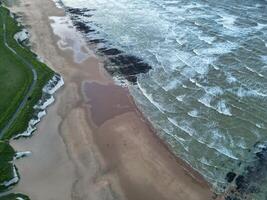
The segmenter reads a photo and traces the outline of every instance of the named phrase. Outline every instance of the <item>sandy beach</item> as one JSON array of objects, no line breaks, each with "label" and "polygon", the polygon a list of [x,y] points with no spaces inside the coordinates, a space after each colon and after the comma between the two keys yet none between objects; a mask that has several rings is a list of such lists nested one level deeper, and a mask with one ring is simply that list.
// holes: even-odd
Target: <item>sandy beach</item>
[{"label": "sandy beach", "polygon": [[12,7],[11,10],[21,16],[31,35],[32,48],[41,58],[46,63],[63,76],[66,85],[57,93],[55,104],[48,109],[48,114],[38,126],[38,130],[31,139],[23,139],[11,142],[14,148],[20,151],[32,151],[32,156],[16,161],[21,177],[20,183],[15,187],[14,191],[24,193],[30,196],[32,200],[77,200],[107,200],[118,199],[141,200],[211,200],[213,194],[208,184],[200,176],[181,161],[172,155],[167,148],[158,138],[139,112],[133,102],[127,90],[114,84],[111,78],[104,69],[102,61],[88,48],[81,34],[75,30],[63,9],[57,8],[52,0],[20,0],[19,4]]}]

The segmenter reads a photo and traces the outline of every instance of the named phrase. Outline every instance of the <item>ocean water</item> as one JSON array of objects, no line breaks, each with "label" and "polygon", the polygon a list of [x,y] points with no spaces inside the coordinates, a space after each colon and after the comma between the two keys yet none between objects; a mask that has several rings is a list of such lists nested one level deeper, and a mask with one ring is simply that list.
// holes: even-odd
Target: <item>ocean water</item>
[{"label": "ocean water", "polygon": [[[97,48],[116,49],[121,53],[133,56],[148,64],[152,68],[146,73],[136,73],[137,81],[133,84],[129,84],[130,90],[137,104],[158,131],[159,136],[168,143],[175,154],[183,159],[204,176],[213,186],[216,192],[227,191],[230,183],[242,195],[249,195],[256,199],[265,199],[267,193],[265,179],[266,168],[267,114],[267,0],[224,0],[218,1],[208,0],[67,0],[61,0],[66,8],[77,8],[81,11],[70,12],[74,21],[82,23],[91,29],[83,32],[91,40],[98,41]],[[229,180],[230,172],[236,174],[235,180]],[[121,80],[119,72],[113,78]]]}]

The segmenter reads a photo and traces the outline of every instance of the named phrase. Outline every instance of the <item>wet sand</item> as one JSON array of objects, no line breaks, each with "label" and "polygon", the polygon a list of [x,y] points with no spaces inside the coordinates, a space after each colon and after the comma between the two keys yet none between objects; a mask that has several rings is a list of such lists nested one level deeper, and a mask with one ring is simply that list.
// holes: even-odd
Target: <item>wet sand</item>
[{"label": "wet sand", "polygon": [[109,75],[105,72],[101,59],[97,58],[86,45],[81,35],[75,30],[62,9],[57,9],[51,0],[21,0],[19,5],[12,7],[13,11],[21,15],[31,34],[32,49],[50,66],[62,75],[66,84],[56,95],[56,103],[48,110],[48,114],[38,126],[38,130],[31,139],[24,139],[11,142],[15,149],[23,151],[29,150],[33,152],[30,157],[16,161],[21,177],[21,182],[15,187],[15,191],[27,194],[34,200],[44,200],[51,199],[61,200],[76,199],[87,200],[118,199],[141,200],[207,200],[212,199],[212,193],[208,184],[195,172],[172,155],[157,137],[150,127],[137,110],[126,89],[115,85]]}]

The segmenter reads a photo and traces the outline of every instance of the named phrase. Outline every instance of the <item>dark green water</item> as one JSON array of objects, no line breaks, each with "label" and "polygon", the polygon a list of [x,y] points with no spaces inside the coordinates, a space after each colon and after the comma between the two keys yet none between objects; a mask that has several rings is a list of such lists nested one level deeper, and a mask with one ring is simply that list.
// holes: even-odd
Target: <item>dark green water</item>
[{"label": "dark green water", "polygon": [[130,86],[131,92],[140,108],[158,131],[159,136],[171,146],[173,151],[203,175],[214,187],[218,191],[224,191],[228,184],[226,177],[229,172],[233,172],[237,175],[259,177],[255,180],[251,178],[245,178],[245,181],[257,186],[257,191],[251,195],[258,199],[266,199],[265,189],[265,164],[265,157],[255,153],[263,151],[267,140],[267,2],[262,0],[231,1],[227,0],[216,1],[208,0],[194,0],[190,1],[172,0],[63,0],[64,4],[71,7],[91,9],[84,12],[78,19],[97,31],[88,33],[88,38],[105,39],[105,47],[118,49],[129,55],[134,55],[149,64],[153,68],[148,73],[138,76],[137,86]]}]

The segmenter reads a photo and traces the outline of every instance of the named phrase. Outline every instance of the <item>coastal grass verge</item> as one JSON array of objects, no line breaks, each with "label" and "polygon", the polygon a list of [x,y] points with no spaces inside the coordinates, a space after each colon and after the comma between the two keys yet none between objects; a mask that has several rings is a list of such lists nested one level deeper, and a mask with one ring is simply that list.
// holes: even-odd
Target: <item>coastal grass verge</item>
[{"label": "coastal grass verge", "polygon": [[[9,10],[5,7],[3,5],[0,0],[0,98],[0,166],[0,200],[30,200],[26,195],[13,193],[9,191],[15,185],[19,182],[20,177],[17,169],[14,163],[15,159],[19,158],[20,153],[17,153],[9,144],[9,140],[22,133],[27,130],[30,122],[40,110],[36,110],[35,107],[40,102],[43,97],[44,93],[43,89],[50,83],[50,86],[53,87],[53,80],[55,79],[56,73],[38,59],[37,55],[32,52],[29,47],[25,45],[25,39],[21,40],[15,36],[23,30],[23,26],[18,22],[15,15],[11,14]],[[6,195],[2,193],[6,191]]]},{"label": "coastal grass verge", "polygon": [[30,200],[29,197],[28,197],[25,195],[18,193],[14,193],[10,194],[3,196],[0,197],[0,200]]},{"label": "coastal grass verge", "polygon": [[[40,62],[35,54],[27,47],[21,45],[14,39],[14,35],[22,30],[23,27],[16,21],[14,17],[11,17],[9,10],[1,5],[0,7],[0,59],[0,111],[0,130],[3,129],[16,112],[20,104],[23,100],[29,89],[33,83],[34,76],[31,69],[26,64],[33,66],[37,75],[37,79],[33,89],[29,95],[23,107],[19,111],[14,121],[6,131],[0,135],[2,140],[7,140],[27,129],[28,123],[34,115],[34,106],[42,96],[42,89],[45,85],[53,76],[54,72],[43,63]],[[6,37],[6,42],[15,52],[6,47],[4,37]],[[27,61],[25,64],[21,58]],[[3,30],[5,25],[5,30]]]},{"label": "coastal grass verge", "polygon": [[15,180],[14,177],[14,170],[16,170],[14,167],[13,163],[13,159],[15,155],[15,151],[14,150],[7,142],[1,141],[0,142],[0,192],[4,192],[5,191],[11,186],[16,183],[11,180]]}]

